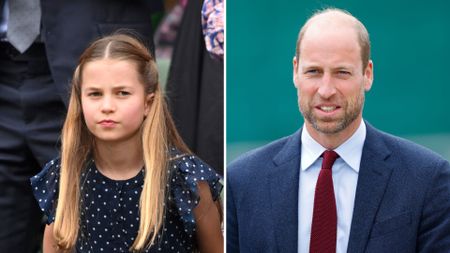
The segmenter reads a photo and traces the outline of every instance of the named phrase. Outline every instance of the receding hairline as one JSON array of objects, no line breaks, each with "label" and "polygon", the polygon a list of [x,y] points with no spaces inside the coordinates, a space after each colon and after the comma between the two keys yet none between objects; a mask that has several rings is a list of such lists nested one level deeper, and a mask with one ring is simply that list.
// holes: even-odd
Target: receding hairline
[{"label": "receding hairline", "polygon": [[326,19],[331,20],[334,18],[338,19],[341,21],[347,21],[352,24],[357,36],[360,47],[361,59],[362,59],[363,71],[367,66],[370,59],[370,41],[368,32],[365,26],[355,17],[349,12],[345,10],[336,8],[328,8],[316,11],[305,23],[301,28],[299,32],[296,45],[296,49],[295,56],[298,61],[300,54],[300,49],[302,40],[306,32],[313,22],[317,21],[319,19]]}]

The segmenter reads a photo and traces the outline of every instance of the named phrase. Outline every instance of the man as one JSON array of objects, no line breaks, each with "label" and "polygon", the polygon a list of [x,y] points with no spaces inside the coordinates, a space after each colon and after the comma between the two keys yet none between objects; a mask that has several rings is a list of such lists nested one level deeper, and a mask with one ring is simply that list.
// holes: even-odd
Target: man
[{"label": "man", "polygon": [[299,33],[296,54],[293,60],[293,79],[298,92],[299,108],[305,120],[304,127],[292,135],[245,154],[229,165],[227,171],[227,252],[341,252],[450,252],[450,164],[431,151],[405,140],[383,133],[362,120],[362,111],[366,91],[370,90],[373,80],[373,64],[370,58],[370,44],[367,30],[361,22],[345,11],[337,9],[327,9],[317,13],[307,21]]},{"label": "man", "polygon": [[78,58],[91,41],[103,35],[109,34],[120,28],[134,29],[151,46],[152,39],[151,14],[158,1],[146,0],[129,1],[117,0],[84,0],[80,1],[30,0],[0,0],[0,160],[0,252],[35,252],[41,241],[41,213],[33,197],[28,178],[37,173],[44,164],[58,154],[58,141],[66,109],[64,104],[67,103],[69,82]]}]

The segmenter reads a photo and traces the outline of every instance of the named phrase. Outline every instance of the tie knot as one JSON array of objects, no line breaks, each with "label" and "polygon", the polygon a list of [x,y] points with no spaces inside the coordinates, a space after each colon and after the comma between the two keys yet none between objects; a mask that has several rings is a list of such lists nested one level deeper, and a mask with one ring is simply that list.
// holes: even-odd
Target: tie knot
[{"label": "tie knot", "polygon": [[326,150],[322,155],[323,156],[322,169],[327,169],[331,170],[332,166],[333,165],[335,161],[339,156],[335,151],[330,150]]}]

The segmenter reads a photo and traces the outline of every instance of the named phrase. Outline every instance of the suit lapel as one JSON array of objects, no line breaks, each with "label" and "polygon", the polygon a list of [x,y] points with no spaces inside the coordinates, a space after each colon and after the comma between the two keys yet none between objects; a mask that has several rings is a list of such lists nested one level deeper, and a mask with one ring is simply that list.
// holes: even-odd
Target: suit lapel
[{"label": "suit lapel", "polygon": [[366,247],[375,218],[393,169],[386,160],[389,156],[391,152],[384,143],[377,131],[366,122],[367,128],[367,133],[362,155],[360,169],[358,178],[352,222],[347,253],[357,252],[364,252]]},{"label": "suit lapel", "polygon": [[300,134],[301,130],[299,130],[288,139],[285,145],[273,160],[275,167],[269,175],[270,197],[272,220],[274,224],[276,242],[278,246],[278,252],[297,252],[298,230],[298,193],[299,179],[300,157]]}]

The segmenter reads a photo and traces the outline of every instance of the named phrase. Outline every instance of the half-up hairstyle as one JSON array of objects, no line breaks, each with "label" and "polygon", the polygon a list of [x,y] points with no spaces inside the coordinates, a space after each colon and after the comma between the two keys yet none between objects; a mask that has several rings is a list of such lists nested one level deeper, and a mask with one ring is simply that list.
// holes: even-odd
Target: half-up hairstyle
[{"label": "half-up hairstyle", "polygon": [[124,34],[115,34],[95,41],[82,54],[72,79],[70,100],[67,114],[62,133],[61,169],[59,187],[59,193],[53,233],[58,247],[63,250],[69,250],[74,247],[79,234],[80,214],[80,177],[85,168],[94,146],[94,137],[87,128],[82,111],[81,96],[82,75],[84,67],[87,63],[103,59],[126,60],[134,63],[141,83],[144,87],[146,95],[153,92],[154,96],[150,106],[150,110],[141,127],[142,135],[142,145],[145,168],[144,183],[139,203],[140,213],[140,222],[138,234],[130,250],[135,251],[140,251],[148,247],[155,242],[157,235],[163,224],[167,191],[169,148],[174,147],[185,153],[191,153],[177,132],[158,81],[158,72],[155,60],[147,48],[137,39],[132,36]]}]

